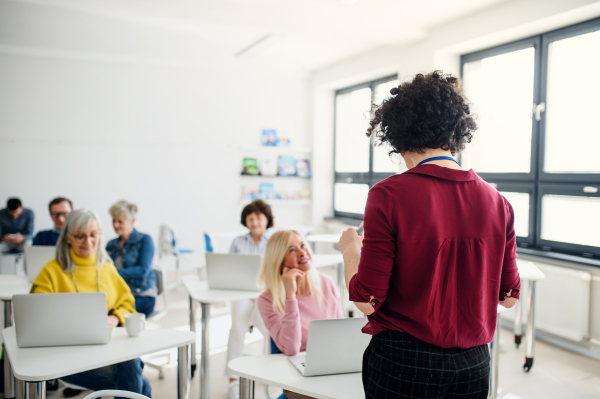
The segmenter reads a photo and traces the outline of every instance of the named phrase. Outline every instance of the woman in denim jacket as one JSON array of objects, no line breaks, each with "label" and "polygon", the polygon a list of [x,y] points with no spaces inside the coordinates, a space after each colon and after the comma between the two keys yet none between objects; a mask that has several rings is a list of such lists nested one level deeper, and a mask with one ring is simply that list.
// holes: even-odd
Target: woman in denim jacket
[{"label": "woman in denim jacket", "polygon": [[153,311],[157,294],[157,286],[156,277],[152,267],[152,263],[154,255],[154,245],[152,239],[149,235],[139,232],[133,227],[137,213],[137,205],[123,200],[114,204],[109,210],[112,217],[114,230],[120,236],[108,242],[106,249],[113,261],[121,277],[127,282],[135,299],[136,311],[147,316]]}]

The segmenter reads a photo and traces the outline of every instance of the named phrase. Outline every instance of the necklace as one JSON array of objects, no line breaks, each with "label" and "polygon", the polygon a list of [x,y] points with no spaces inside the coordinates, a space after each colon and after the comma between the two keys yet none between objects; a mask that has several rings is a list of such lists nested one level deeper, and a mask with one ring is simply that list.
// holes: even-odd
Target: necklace
[{"label": "necklace", "polygon": [[[98,292],[102,292],[100,290],[100,286],[99,271],[100,270],[96,269],[97,275],[97,288]],[[76,291],[78,293],[80,292],[78,288],[77,282],[75,277],[74,272],[71,272],[72,277],[75,285]]]}]

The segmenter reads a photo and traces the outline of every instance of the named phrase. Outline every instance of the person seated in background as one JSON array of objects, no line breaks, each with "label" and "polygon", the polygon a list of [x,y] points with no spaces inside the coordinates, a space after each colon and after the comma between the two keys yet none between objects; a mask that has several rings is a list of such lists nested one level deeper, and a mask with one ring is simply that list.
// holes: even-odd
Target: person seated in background
[{"label": "person seated in background", "polygon": [[[89,210],[81,209],[70,213],[65,222],[56,246],[56,259],[45,264],[31,287],[32,294],[56,293],[105,292],[107,297],[107,326],[124,326],[126,314],[135,313],[133,297],[126,282],[121,278],[102,245],[101,226],[95,213]],[[64,377],[63,381],[95,391],[109,389],[116,389],[138,393],[150,397],[151,387],[148,379],[142,375],[143,362],[138,358],[109,366]],[[72,396],[65,389],[64,396]]]},{"label": "person seated in background", "polygon": [[135,204],[122,200],[111,206],[109,212],[112,217],[113,227],[119,237],[109,241],[106,248],[116,267],[119,274],[128,284],[135,298],[135,307],[137,312],[150,315],[154,309],[156,297],[158,292],[156,276],[152,267],[155,249],[152,239],[149,235],[137,231],[134,227],[138,210]]},{"label": "person seated in background", "polygon": [[39,231],[33,239],[33,245],[51,246],[55,246],[57,242],[62,228],[67,217],[73,209],[73,205],[70,199],[62,197],[56,197],[49,204],[49,212],[54,224],[54,229]]},{"label": "person seated in background", "polygon": [[[259,284],[264,291],[257,300],[258,308],[271,337],[280,351],[289,356],[295,355],[299,352],[306,350],[309,323],[313,320],[343,318],[340,294],[336,285],[332,279],[312,268],[312,254],[305,240],[298,231],[276,231],[268,241],[262,266],[258,279]],[[284,390],[284,394],[288,399],[309,397]]]},{"label": "person seated in background", "polygon": [[0,248],[0,252],[5,253],[16,253],[23,252],[25,243],[31,241],[34,227],[34,214],[32,210],[24,208],[19,198],[9,198],[5,209],[0,210],[0,241],[2,241]]},{"label": "person seated in background", "polygon": [[[270,228],[273,227],[274,221],[270,206],[262,200],[255,200],[243,208],[241,215],[241,224],[250,230],[247,234],[239,236],[234,239],[230,248],[230,254],[263,255],[269,238],[271,234]],[[255,299],[246,299],[231,302],[231,318],[232,326],[229,334],[226,365],[230,360],[243,356],[244,342],[245,335],[251,325],[256,326],[263,335],[267,335],[267,330],[257,309]],[[229,399],[239,399],[239,381],[236,375],[226,373],[230,376]]]}]

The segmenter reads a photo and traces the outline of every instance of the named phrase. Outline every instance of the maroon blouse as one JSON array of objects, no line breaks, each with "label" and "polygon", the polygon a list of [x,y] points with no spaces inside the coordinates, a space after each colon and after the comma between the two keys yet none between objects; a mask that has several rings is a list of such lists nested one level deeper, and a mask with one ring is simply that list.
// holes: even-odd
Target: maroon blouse
[{"label": "maroon blouse", "polygon": [[520,280],[516,264],[516,247],[513,210],[508,201],[474,172],[446,168],[432,164],[424,164],[379,182],[369,191],[364,220],[365,233],[358,272],[350,281],[350,300],[358,302],[371,302],[375,309],[363,331],[373,335],[386,330],[404,331],[421,340],[443,348],[469,348],[491,342],[495,331],[498,301],[512,289],[512,297],[519,298]]}]

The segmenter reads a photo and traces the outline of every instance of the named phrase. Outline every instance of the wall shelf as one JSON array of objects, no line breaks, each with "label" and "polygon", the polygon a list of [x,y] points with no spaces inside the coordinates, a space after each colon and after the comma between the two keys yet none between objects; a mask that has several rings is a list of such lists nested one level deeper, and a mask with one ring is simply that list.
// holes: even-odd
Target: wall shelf
[{"label": "wall shelf", "polygon": [[263,178],[267,179],[276,178],[288,178],[297,179],[310,180],[311,178],[312,177],[292,176],[285,176],[277,175],[273,176],[263,175],[256,175],[240,174],[240,176],[245,177]]},{"label": "wall shelf", "polygon": [[308,155],[312,154],[312,149],[308,147],[297,147],[291,146],[287,147],[265,146],[258,146],[254,147],[241,147],[242,152],[256,153],[269,154],[303,154]]}]

